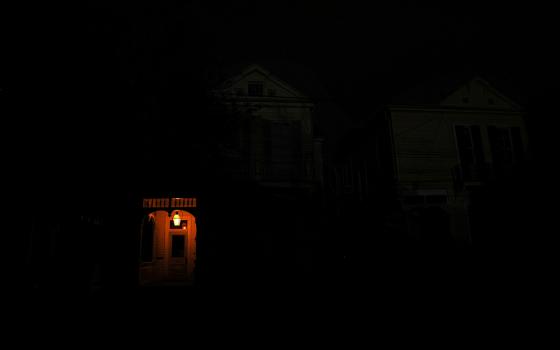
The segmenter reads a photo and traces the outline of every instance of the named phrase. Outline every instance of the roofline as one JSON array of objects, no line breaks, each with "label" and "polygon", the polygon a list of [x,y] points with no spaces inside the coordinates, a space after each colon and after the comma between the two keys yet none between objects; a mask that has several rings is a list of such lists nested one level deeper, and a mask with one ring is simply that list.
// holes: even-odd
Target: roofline
[{"label": "roofline", "polygon": [[505,95],[498,90],[491,84],[485,79],[480,76],[481,75],[477,75],[470,81],[474,80],[478,80],[482,82],[487,87],[491,89],[493,93],[494,93],[506,101],[515,108],[522,111],[522,107],[517,103],[510,98]]},{"label": "roofline", "polygon": [[287,90],[292,92],[297,95],[302,96],[299,98],[308,98],[310,97],[303,93],[298,89],[294,88],[293,86],[282,79],[279,78],[268,70],[259,64],[255,63],[251,63],[241,70],[239,74],[235,75],[228,79],[230,80],[232,85],[240,80],[254,70],[258,70],[271,80],[277,83]]},{"label": "roofline", "polygon": [[255,96],[226,96],[221,100],[226,101],[246,102],[265,103],[273,102],[286,103],[295,103],[314,104],[313,100],[308,98],[296,97],[277,97],[261,96],[263,97]]},{"label": "roofline", "polygon": [[[479,74],[475,73],[470,76],[470,78],[466,77],[460,80],[460,82],[452,89],[441,99],[443,100],[447,98],[456,92],[462,87],[467,84],[475,80],[479,81],[488,88],[495,94],[504,100],[516,110],[521,111],[524,109],[516,102],[502,93],[497,89],[490,83]],[[434,106],[432,105],[417,105],[420,106]],[[414,105],[406,105],[409,106],[416,106]],[[457,108],[456,106],[451,108]]]},{"label": "roofline", "polygon": [[514,110],[494,109],[472,108],[465,107],[445,106],[423,105],[403,105],[391,104],[387,105],[387,109],[392,110],[405,110],[424,111],[437,112],[450,111],[454,111],[466,113],[475,113],[484,112],[498,114],[524,114],[524,110]]}]

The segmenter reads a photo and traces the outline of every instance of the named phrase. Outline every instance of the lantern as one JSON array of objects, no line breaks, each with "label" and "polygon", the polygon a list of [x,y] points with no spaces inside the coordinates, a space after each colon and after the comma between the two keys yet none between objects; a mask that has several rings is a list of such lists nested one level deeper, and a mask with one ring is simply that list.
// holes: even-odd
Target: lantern
[{"label": "lantern", "polygon": [[181,224],[181,218],[178,211],[177,211],[173,217],[173,220],[174,226],[179,227]]}]

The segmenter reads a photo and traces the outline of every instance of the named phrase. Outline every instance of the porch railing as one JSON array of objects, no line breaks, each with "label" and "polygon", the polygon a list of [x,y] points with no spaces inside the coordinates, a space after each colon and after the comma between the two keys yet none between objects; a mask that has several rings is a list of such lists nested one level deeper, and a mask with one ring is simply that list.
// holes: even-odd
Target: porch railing
[{"label": "porch railing", "polygon": [[196,208],[197,204],[196,198],[149,198],[143,200],[143,208]]}]

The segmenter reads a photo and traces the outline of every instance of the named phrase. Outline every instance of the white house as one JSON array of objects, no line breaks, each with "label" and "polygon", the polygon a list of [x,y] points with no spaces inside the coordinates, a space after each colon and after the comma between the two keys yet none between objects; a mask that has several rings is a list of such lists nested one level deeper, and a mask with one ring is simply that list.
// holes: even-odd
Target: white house
[{"label": "white house", "polygon": [[385,119],[390,130],[393,165],[393,171],[400,199],[406,214],[409,233],[419,240],[439,241],[451,238],[456,241],[469,242],[469,194],[471,189],[508,174],[527,157],[528,140],[521,107],[479,76],[461,82],[445,81],[423,85],[396,99],[386,110]]}]

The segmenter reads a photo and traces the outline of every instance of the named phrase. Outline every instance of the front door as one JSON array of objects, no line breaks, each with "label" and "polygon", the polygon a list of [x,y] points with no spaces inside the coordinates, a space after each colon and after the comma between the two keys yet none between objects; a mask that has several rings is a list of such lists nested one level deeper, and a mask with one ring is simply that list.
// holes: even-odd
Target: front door
[{"label": "front door", "polygon": [[170,280],[177,281],[185,281],[188,277],[188,273],[187,264],[188,260],[187,258],[188,246],[187,248],[188,241],[186,232],[179,231],[177,232],[171,232],[171,242],[169,262],[168,276]]}]

